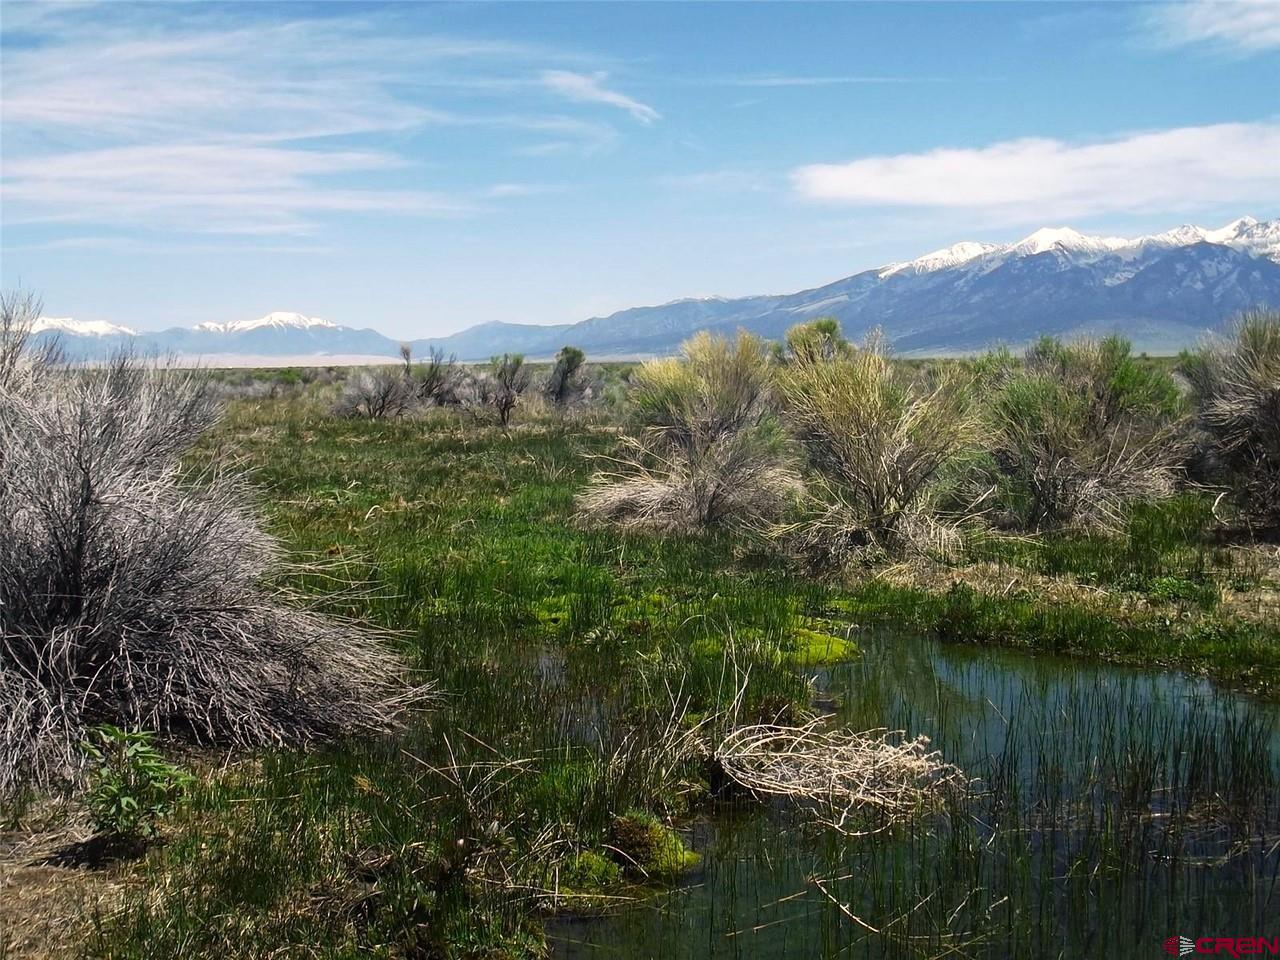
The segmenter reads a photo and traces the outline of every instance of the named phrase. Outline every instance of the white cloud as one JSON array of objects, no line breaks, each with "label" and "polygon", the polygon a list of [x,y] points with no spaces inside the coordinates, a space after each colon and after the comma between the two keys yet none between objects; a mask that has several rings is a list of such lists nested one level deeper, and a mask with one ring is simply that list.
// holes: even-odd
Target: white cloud
[{"label": "white cloud", "polygon": [[1144,18],[1145,26],[1161,44],[1176,46],[1203,43],[1230,48],[1243,53],[1255,53],[1280,48],[1280,3],[1275,0],[1189,0],[1189,2],[1155,4],[1147,10]]},{"label": "white cloud", "polygon": [[816,164],[793,170],[792,184],[800,195],[811,200],[867,206],[965,209],[1012,223],[1121,211],[1166,211],[1225,204],[1274,206],[1280,198],[1280,123],[1256,122],[1178,128],[1092,143],[1073,144],[1051,139],[1018,139],[979,148],[943,148],[921,153],[866,157],[842,164]]},{"label": "white cloud", "polygon": [[[397,13],[288,19],[257,18],[251,27],[231,7],[59,4],[6,16],[6,34],[17,32],[23,41],[6,47],[3,62],[3,185],[0,189],[6,221],[94,224],[112,228],[141,226],[171,233],[313,233],[318,214],[371,212],[426,216],[453,215],[491,208],[474,201],[516,196],[460,186],[450,197],[422,182],[437,169],[419,157],[428,127],[434,136],[465,137],[472,130],[504,130],[512,151],[591,155],[612,148],[618,132],[607,123],[528,109],[531,95],[541,96],[540,67],[551,62],[577,64],[575,57],[527,44],[449,37],[396,28]],[[453,109],[419,99],[430,89],[443,96],[465,89],[465,106]],[[379,149],[351,150],[351,138],[379,135]]]},{"label": "white cloud", "polygon": [[648,124],[660,118],[660,114],[652,107],[604,86],[607,74],[603,72],[587,74],[561,70],[547,70],[540,75],[544,86],[572,101],[605,104],[623,109],[639,122]]}]

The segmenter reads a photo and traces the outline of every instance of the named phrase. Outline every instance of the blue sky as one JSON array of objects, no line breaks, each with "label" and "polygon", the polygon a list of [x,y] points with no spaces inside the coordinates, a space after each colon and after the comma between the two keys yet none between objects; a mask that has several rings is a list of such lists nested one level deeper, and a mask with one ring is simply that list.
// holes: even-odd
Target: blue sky
[{"label": "blue sky", "polygon": [[48,313],[151,329],[291,310],[405,337],[442,334],[484,321],[565,322],[676,297],[795,291],[965,239],[1009,241],[1047,224],[1124,235],[1280,213],[1280,4],[1274,2],[1157,4],[624,4],[70,3],[3,2],[2,281],[41,292]]}]

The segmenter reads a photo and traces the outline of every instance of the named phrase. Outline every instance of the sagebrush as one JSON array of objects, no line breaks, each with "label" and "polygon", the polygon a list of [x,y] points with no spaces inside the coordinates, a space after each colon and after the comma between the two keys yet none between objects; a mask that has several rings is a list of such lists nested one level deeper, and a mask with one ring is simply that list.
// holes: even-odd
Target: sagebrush
[{"label": "sagebrush", "polygon": [[836,331],[804,324],[787,334],[792,356],[779,380],[785,417],[803,451],[810,469],[801,517],[774,531],[815,561],[840,563],[870,549],[897,552],[934,527],[926,501],[929,486],[947,462],[974,440],[975,421],[971,408],[968,379],[953,367],[928,378],[913,377],[909,369],[893,364],[880,337],[872,335],[860,349],[847,346]]},{"label": "sagebrush", "polygon": [[1197,353],[1183,358],[1182,368],[1192,386],[1197,404],[1199,437],[1211,480],[1227,488],[1239,515],[1252,526],[1271,533],[1280,532],[1280,311],[1253,311],[1241,317],[1228,337],[1211,341]]},{"label": "sagebrush", "polygon": [[147,729],[204,743],[297,744],[359,731],[387,729],[415,693],[404,684],[399,660],[377,635],[305,609],[268,579],[282,564],[282,548],[262,530],[245,483],[218,462],[198,462],[192,447],[219,416],[208,379],[199,373],[157,369],[123,355],[101,369],[78,368],[23,352],[36,304],[8,296],[0,326],[0,793],[77,779],[82,771],[85,730],[96,723]]},{"label": "sagebrush", "polygon": [[1048,337],[1029,348],[1019,365],[1003,352],[984,359],[983,388],[987,396],[989,442],[1006,522],[1032,530],[1070,525],[1117,528],[1133,503],[1163,498],[1174,494],[1185,454],[1181,413],[1182,402],[1172,377],[1133,358],[1129,342],[1120,337],[1082,338],[1067,344]]},{"label": "sagebrush", "polygon": [[701,332],[683,345],[683,357],[645,362],[634,374],[631,398],[640,427],[637,435],[625,437],[611,467],[595,475],[578,501],[583,514],[627,526],[669,530],[688,530],[725,524],[749,524],[779,515],[797,492],[798,481],[783,455],[783,441],[773,404],[773,368],[765,341],[741,332],[734,341]]}]

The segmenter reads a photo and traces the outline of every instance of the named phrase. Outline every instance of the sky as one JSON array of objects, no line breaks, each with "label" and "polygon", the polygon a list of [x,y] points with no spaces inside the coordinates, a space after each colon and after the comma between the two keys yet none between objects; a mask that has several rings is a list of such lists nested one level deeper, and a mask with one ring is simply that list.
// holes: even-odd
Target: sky
[{"label": "sky", "polygon": [[1188,222],[1217,227],[1239,216],[1280,217],[1280,1],[1179,3],[571,4],[2,2],[0,16],[0,282],[41,294],[47,314],[152,329],[294,311],[405,338],[445,334],[482,322],[560,323],[684,297],[793,292],[964,240],[1012,241],[1044,225],[1131,237]]}]

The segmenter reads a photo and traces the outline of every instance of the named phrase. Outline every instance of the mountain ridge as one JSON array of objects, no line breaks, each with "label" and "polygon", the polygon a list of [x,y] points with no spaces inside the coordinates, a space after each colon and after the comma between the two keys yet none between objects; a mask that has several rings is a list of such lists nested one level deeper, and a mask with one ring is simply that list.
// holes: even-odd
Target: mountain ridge
[{"label": "mountain ridge", "polygon": [[[1176,351],[1250,306],[1280,307],[1280,217],[1266,222],[1243,216],[1216,230],[1185,224],[1161,233],[1129,238],[1086,235],[1068,227],[1044,227],[1011,244],[963,241],[910,260],[883,265],[796,293],[680,299],[657,305],[633,307],[574,323],[535,325],[492,320],[447,336],[409,341],[416,355],[435,349],[463,360],[483,360],[496,353],[519,352],[541,359],[569,342],[600,358],[674,353],[683,339],[700,329],[729,334],[739,327],[775,339],[794,323],[825,315],[835,316],[854,339],[879,326],[898,351],[915,354],[968,352],[1001,341],[1015,346],[1044,334],[1064,336],[1115,331],[1129,336],[1139,349]],[[260,318],[143,333],[105,322],[41,317],[40,336],[58,336],[71,356],[94,359],[120,347],[183,357],[242,355],[308,357],[319,363],[336,356],[397,357],[401,342],[370,328],[356,328],[279,310]]]}]

